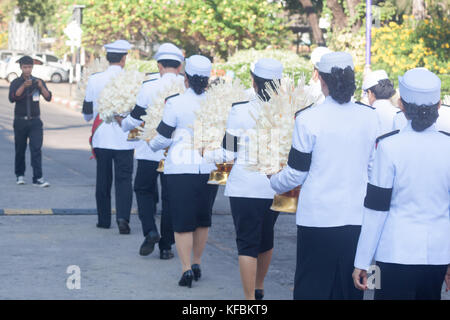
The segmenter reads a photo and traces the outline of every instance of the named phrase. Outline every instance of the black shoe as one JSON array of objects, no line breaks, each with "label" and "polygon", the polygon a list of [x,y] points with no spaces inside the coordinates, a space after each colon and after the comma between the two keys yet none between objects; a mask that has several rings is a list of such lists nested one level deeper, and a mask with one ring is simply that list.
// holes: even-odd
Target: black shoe
[{"label": "black shoe", "polygon": [[264,294],[264,290],[260,289],[255,289],[255,300],[263,300]]},{"label": "black shoe", "polygon": [[168,260],[173,258],[174,256],[174,255],[171,249],[167,250],[163,249],[165,250],[160,250],[160,259],[164,260]]},{"label": "black shoe", "polygon": [[97,223],[96,226],[98,228],[105,229],[109,229],[110,227],[110,225],[104,225]]},{"label": "black shoe", "polygon": [[189,288],[193,287],[192,286],[192,281],[194,276],[192,270],[186,270],[188,271],[184,272],[179,282],[179,286],[186,286]]},{"label": "black shoe", "polygon": [[155,245],[160,239],[160,235],[156,232],[150,232],[146,237],[140,248],[140,252],[139,252],[141,256],[146,256],[151,254],[154,250]]},{"label": "black shoe", "polygon": [[197,281],[201,278],[201,272],[200,265],[198,264],[193,264],[191,267],[192,270],[194,275],[194,280]]},{"label": "black shoe", "polygon": [[130,234],[130,230],[129,225],[127,221],[123,219],[118,219],[117,222],[120,234]]}]

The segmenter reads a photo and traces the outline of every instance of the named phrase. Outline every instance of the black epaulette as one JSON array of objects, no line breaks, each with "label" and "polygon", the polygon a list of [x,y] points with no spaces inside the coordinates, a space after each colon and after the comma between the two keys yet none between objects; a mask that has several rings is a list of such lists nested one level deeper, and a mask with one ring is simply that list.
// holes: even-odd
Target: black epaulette
[{"label": "black epaulette", "polygon": [[157,74],[160,72],[151,72],[149,73],[144,74],[146,75],[150,75]]},{"label": "black epaulette", "polygon": [[158,79],[151,79],[143,81],[143,83],[152,82],[150,81],[155,81]]},{"label": "black epaulette", "polygon": [[361,105],[369,108],[373,110],[375,110],[375,108],[369,105],[363,103],[359,101],[354,102],[359,105]]},{"label": "black epaulette", "polygon": [[402,110],[396,112],[397,114],[402,113]]},{"label": "black epaulette", "polygon": [[248,103],[250,101],[242,101],[238,102],[232,103],[232,107],[236,106],[236,105]]},{"label": "black epaulette", "polygon": [[165,98],[165,103],[170,99],[179,95],[181,94],[178,93],[176,94],[175,94]]},{"label": "black epaulette", "polygon": [[448,107],[450,107],[450,105],[445,104],[441,104],[441,106]]},{"label": "black epaulette", "polygon": [[295,117],[296,119],[298,115],[303,111],[313,106],[315,104],[313,103],[308,106],[299,110],[295,113]]},{"label": "black epaulette", "polygon": [[399,133],[401,131],[399,130],[395,130],[393,131],[380,136],[376,139],[376,144],[377,146],[379,142],[383,139],[388,137]]},{"label": "black epaulette", "polygon": [[450,136],[450,133],[443,131],[439,131],[439,132],[444,134],[445,135]]}]

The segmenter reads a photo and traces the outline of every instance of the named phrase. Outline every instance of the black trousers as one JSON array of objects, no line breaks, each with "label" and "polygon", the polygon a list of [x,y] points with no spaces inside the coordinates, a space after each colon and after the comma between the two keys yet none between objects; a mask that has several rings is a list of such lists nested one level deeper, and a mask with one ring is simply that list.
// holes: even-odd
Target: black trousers
[{"label": "black trousers", "polygon": [[440,300],[442,287],[447,269],[447,265],[407,265],[388,263],[377,262],[376,264],[380,269],[380,289],[375,290],[375,300]]},{"label": "black trousers", "polygon": [[144,236],[148,235],[150,231],[158,232],[158,231],[155,221],[155,216],[157,209],[158,198],[159,198],[157,179],[159,174],[161,182],[161,192],[162,208],[160,228],[161,234],[161,238],[159,242],[159,250],[169,250],[175,242],[173,229],[169,209],[169,203],[167,189],[166,176],[162,173],[156,172],[159,162],[146,160],[137,160],[137,170],[135,178],[134,187],[138,208],[139,218],[141,222]]},{"label": "black trousers", "polygon": [[294,294],[294,300],[363,300],[363,292],[355,288],[352,279],[352,275],[357,244],[362,226],[352,226],[348,226],[324,228],[298,226],[297,233],[297,263],[295,275]]},{"label": "black trousers", "polygon": [[104,227],[109,227],[111,223],[111,191],[113,176],[113,163],[114,165],[115,198],[116,200],[116,219],[121,219],[130,220],[130,216],[132,204],[132,183],[133,161],[134,150],[118,150],[95,148],[94,151],[96,155],[97,165],[96,188],[96,197],[98,216],[98,224]]},{"label": "black trousers", "polygon": [[29,141],[30,152],[31,156],[31,165],[33,169],[33,182],[43,177],[42,176],[42,155],[41,151],[43,143],[43,124],[40,118],[30,119],[32,120],[15,119],[13,124],[15,139],[15,173],[17,177],[25,175],[25,155],[28,142]]}]

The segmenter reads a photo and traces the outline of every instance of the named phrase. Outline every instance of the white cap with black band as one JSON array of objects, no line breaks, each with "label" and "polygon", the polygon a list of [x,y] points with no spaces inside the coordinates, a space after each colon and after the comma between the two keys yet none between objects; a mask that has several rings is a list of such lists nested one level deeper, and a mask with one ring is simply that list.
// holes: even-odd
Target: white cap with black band
[{"label": "white cap with black band", "polygon": [[280,62],[274,59],[268,58],[261,58],[255,63],[253,71],[252,70],[253,74],[261,78],[271,80],[280,79],[282,78],[283,66]]},{"label": "white cap with black band", "polygon": [[124,40],[117,40],[117,41],[104,45],[105,50],[109,53],[128,53],[132,46],[128,41]]},{"label": "white cap with black band", "polygon": [[323,55],[317,65],[319,72],[327,73],[331,73],[333,67],[344,69],[350,66],[353,71],[354,67],[352,56],[348,53],[344,52],[332,52]]},{"label": "white cap with black band", "polygon": [[185,71],[188,75],[192,76],[196,75],[206,77],[210,77],[212,66],[211,61],[207,58],[203,56],[199,55],[194,55],[186,59],[186,62]]}]

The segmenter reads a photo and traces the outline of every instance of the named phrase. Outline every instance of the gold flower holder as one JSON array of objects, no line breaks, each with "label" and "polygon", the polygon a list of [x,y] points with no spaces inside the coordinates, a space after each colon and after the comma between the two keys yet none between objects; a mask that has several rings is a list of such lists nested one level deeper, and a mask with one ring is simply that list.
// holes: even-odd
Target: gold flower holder
[{"label": "gold flower holder", "polygon": [[[163,159],[161,159],[158,165],[158,167],[156,171],[162,173],[164,172],[164,166],[165,160]],[[168,152],[168,148],[166,148],[165,151],[164,156],[167,157]]]},{"label": "gold flower holder", "polygon": [[[127,141],[136,141],[140,140],[138,138],[140,135],[140,129],[137,127],[131,130],[130,129],[128,136]],[[140,126],[140,127],[144,127],[145,124],[143,122]]]},{"label": "gold flower holder", "polygon": [[273,201],[272,205],[270,209],[274,211],[290,213],[296,213],[298,204],[298,202],[301,186],[298,186],[292,190],[282,194],[276,194]]},{"label": "gold flower holder", "polygon": [[225,185],[227,181],[229,175],[233,166],[233,163],[230,163],[226,162],[228,163],[216,164],[217,170],[215,170],[211,172],[209,177],[208,184],[217,185]]}]

